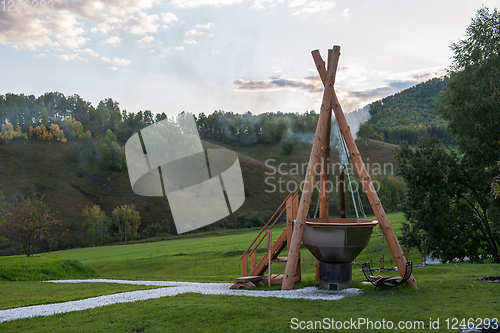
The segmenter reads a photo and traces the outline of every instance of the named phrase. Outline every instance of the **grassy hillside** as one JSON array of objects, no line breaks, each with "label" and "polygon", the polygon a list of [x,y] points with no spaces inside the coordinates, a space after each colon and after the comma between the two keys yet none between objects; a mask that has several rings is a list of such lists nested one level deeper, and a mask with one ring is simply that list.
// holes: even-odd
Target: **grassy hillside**
[{"label": "grassy hillside", "polygon": [[28,258],[23,256],[0,257],[0,280],[15,281],[37,281],[57,279],[77,279],[94,278],[98,276],[96,272],[89,268],[83,265],[77,260],[66,259],[58,256],[41,256],[32,258]]},{"label": "grassy hillside", "polygon": [[[74,147],[80,148],[82,142],[73,140],[66,143],[55,141],[17,140],[0,144],[0,171],[3,175],[0,179],[0,188],[7,203],[15,203],[16,199],[22,197],[43,196],[47,208],[55,212],[55,218],[63,222],[58,231],[60,235],[54,239],[53,249],[63,249],[82,245],[82,210],[87,206],[100,205],[109,217],[117,206],[134,204],[143,220],[138,232],[143,238],[151,236],[149,226],[162,226],[162,235],[175,234],[175,228],[167,200],[159,197],[144,197],[136,195],[132,190],[127,172],[105,171],[99,168],[97,160],[75,162],[70,155]],[[244,204],[237,212],[222,220],[199,231],[227,228],[251,227],[264,222],[276,209],[290,191],[294,191],[303,180],[310,154],[311,144],[298,143],[290,155],[284,154],[279,143],[257,145],[248,147],[212,141],[202,141],[205,148],[230,148],[238,153],[243,176],[246,196]],[[395,165],[393,153],[396,146],[370,139],[367,147],[360,141],[359,149],[369,169],[373,170],[379,165],[390,164]],[[90,122],[85,125],[93,134],[93,143],[95,150],[102,142],[103,133],[96,122]],[[8,244],[0,242],[0,255],[16,254],[20,247],[13,248]],[[332,167],[338,167],[339,159],[335,149],[332,149],[331,158]],[[48,250],[48,242],[38,243],[38,251]],[[111,230],[108,241],[117,241],[114,234],[118,230]],[[390,173],[396,167],[386,168]],[[276,170],[281,165],[282,174]],[[333,174],[337,174],[337,169],[333,169]]]},{"label": "grassy hillside", "polygon": [[[14,140],[6,144],[0,143],[0,173],[0,188],[7,203],[14,203],[17,198],[38,195],[44,195],[44,201],[48,208],[56,212],[55,218],[61,220],[63,225],[59,230],[65,234],[55,241],[54,248],[64,248],[81,245],[82,223],[82,209],[87,206],[100,205],[109,216],[117,206],[134,204],[139,211],[142,221],[139,234],[149,225],[162,223],[170,226],[167,232],[176,233],[167,201],[158,197],[143,197],[137,195],[132,191],[127,171],[116,172],[100,170],[96,160],[82,164],[72,162],[71,153],[74,146],[80,147],[79,141],[62,142],[30,140]],[[275,195],[264,191],[266,172],[264,163],[239,153],[240,163],[247,195],[244,204],[237,213],[215,226],[210,226],[206,229],[230,225],[232,219],[236,219],[237,215],[254,213],[265,218],[276,209],[285,197],[285,193]],[[101,142],[97,135],[93,140],[96,148]],[[205,148],[217,148],[214,144],[206,143]],[[7,251],[3,254],[15,254]]]},{"label": "grassy hillside", "polygon": [[[271,173],[278,168],[281,163],[284,163],[281,169],[288,172],[298,164],[302,172],[298,175],[292,175],[303,181],[305,170],[309,161],[312,145],[305,143],[297,143],[291,154],[287,155],[283,153],[280,143],[264,144],[260,144],[253,146],[243,146],[207,140],[207,142],[213,143],[245,155],[264,163],[267,161],[266,171]],[[394,152],[397,147],[397,145],[370,139],[367,144],[362,140],[357,140],[358,149],[366,165],[369,164],[375,165],[376,163],[382,165],[389,163],[393,164],[395,169],[397,165],[397,161],[394,157]],[[330,156],[330,163],[338,165],[340,162],[338,151],[332,146]]]},{"label": "grassy hillside", "polygon": [[442,139],[451,140],[450,136],[446,131],[446,122],[437,114],[436,109],[438,104],[437,97],[440,92],[444,90],[449,79],[446,77],[442,78],[435,78],[419,84],[369,104],[370,119],[366,122],[365,126],[370,125],[372,130],[365,131],[373,137],[379,137],[388,142],[398,144],[405,141],[411,144],[417,144],[420,137],[431,136],[436,136]]}]

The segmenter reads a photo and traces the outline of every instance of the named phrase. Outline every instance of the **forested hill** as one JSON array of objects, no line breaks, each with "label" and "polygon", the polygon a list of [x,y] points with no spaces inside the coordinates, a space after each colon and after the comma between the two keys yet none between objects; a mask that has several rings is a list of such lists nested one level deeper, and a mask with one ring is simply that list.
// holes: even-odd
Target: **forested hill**
[{"label": "forested hill", "polygon": [[449,79],[446,77],[442,78],[435,78],[369,104],[371,117],[360,129],[360,136],[376,139],[391,143],[398,144],[405,141],[411,144],[418,144],[418,139],[424,136],[435,136],[449,140],[446,130],[446,125],[444,120],[439,117],[435,110],[437,103],[436,98],[438,93],[444,89]]}]

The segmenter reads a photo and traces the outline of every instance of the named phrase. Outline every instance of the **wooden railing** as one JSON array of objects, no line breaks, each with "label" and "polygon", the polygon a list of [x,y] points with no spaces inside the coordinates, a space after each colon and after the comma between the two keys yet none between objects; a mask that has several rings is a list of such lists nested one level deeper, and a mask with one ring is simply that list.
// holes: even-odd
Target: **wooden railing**
[{"label": "wooden railing", "polygon": [[[287,225],[283,233],[287,233],[282,237],[280,236],[277,241],[281,242],[285,241],[289,242],[293,231],[293,220],[294,206],[298,206],[298,193],[290,193],[272,216],[258,234],[245,251],[240,258],[242,266],[242,277],[249,276],[248,261],[248,257],[250,257],[250,271],[257,267],[257,249],[262,242],[267,236],[267,231],[272,229],[286,211]],[[283,247],[283,244],[278,244],[272,248],[281,251]],[[272,253],[273,257],[276,253]]]}]

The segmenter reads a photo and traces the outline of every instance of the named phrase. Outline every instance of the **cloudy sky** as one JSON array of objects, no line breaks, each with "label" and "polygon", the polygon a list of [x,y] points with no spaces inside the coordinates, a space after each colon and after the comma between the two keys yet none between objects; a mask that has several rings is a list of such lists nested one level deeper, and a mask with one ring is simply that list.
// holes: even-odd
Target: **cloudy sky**
[{"label": "cloudy sky", "polygon": [[60,91],[66,95],[77,94],[96,105],[102,99],[111,97],[119,102],[121,108],[133,112],[147,109],[174,115],[182,111],[211,113],[215,110],[258,113],[271,111],[300,112],[319,109],[322,91],[310,52],[318,48],[325,59],[328,48],[336,44],[342,47],[336,86],[345,111],[357,109],[373,101],[444,73],[452,55],[448,46],[462,37],[477,9],[484,4],[492,9],[498,0],[346,1],[302,0],[119,0],[46,1],[46,11],[12,7],[13,0],[5,0],[5,7],[0,2],[0,95],[10,92],[39,95],[49,91]]}]

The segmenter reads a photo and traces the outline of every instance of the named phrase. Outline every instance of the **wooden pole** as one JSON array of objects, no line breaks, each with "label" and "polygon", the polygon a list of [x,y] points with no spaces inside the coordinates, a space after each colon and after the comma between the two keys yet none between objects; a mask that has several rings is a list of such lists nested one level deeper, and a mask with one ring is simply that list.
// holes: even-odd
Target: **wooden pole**
[{"label": "wooden pole", "polygon": [[[327,121],[326,132],[323,149],[323,156],[321,161],[322,165],[321,182],[320,186],[321,190],[320,196],[319,217],[322,218],[327,218],[329,210],[329,174],[330,152],[330,138],[332,109],[330,108]],[[332,50],[328,50],[328,58],[327,73],[329,69],[331,64],[331,60]]]},{"label": "wooden pole", "polygon": [[346,217],[345,200],[345,195],[344,191],[345,187],[344,178],[344,167],[343,165],[340,169],[339,174],[339,183],[338,181],[339,186],[340,206],[340,215],[341,219]]},{"label": "wooden pole", "polygon": [[267,242],[268,254],[268,286],[271,286],[271,273],[272,255],[272,230],[268,230],[267,234],[268,238]]},{"label": "wooden pole", "polygon": [[[334,90],[333,95],[333,103],[335,115],[341,132],[351,156],[352,161],[355,167],[371,206],[376,216],[385,238],[397,265],[399,271],[402,277],[406,269],[406,259],[390,222],[383,208],[380,200],[373,186],[371,178],[366,169],[356,145],[353,137],[344,115],[342,108]],[[324,61],[316,61],[321,59],[318,49],[313,52],[313,58],[319,71],[320,77],[325,77],[326,73],[324,66]],[[415,289],[419,289],[413,274],[408,280],[406,284]],[[334,53],[338,51],[340,56],[340,46],[334,46]]]},{"label": "wooden pole", "polygon": [[332,53],[331,65],[327,75],[327,84],[324,91],[321,108],[308,166],[307,168],[303,190],[299,205],[295,228],[294,229],[289,253],[282,285],[282,290],[289,290],[293,289],[295,275],[300,253],[300,247],[305,226],[305,221],[310,204],[313,187],[316,175],[316,167],[319,161],[321,153],[321,148],[324,144],[327,120],[331,107],[332,99],[334,92],[334,85],[338,61],[339,51],[336,55],[335,50]]}]

